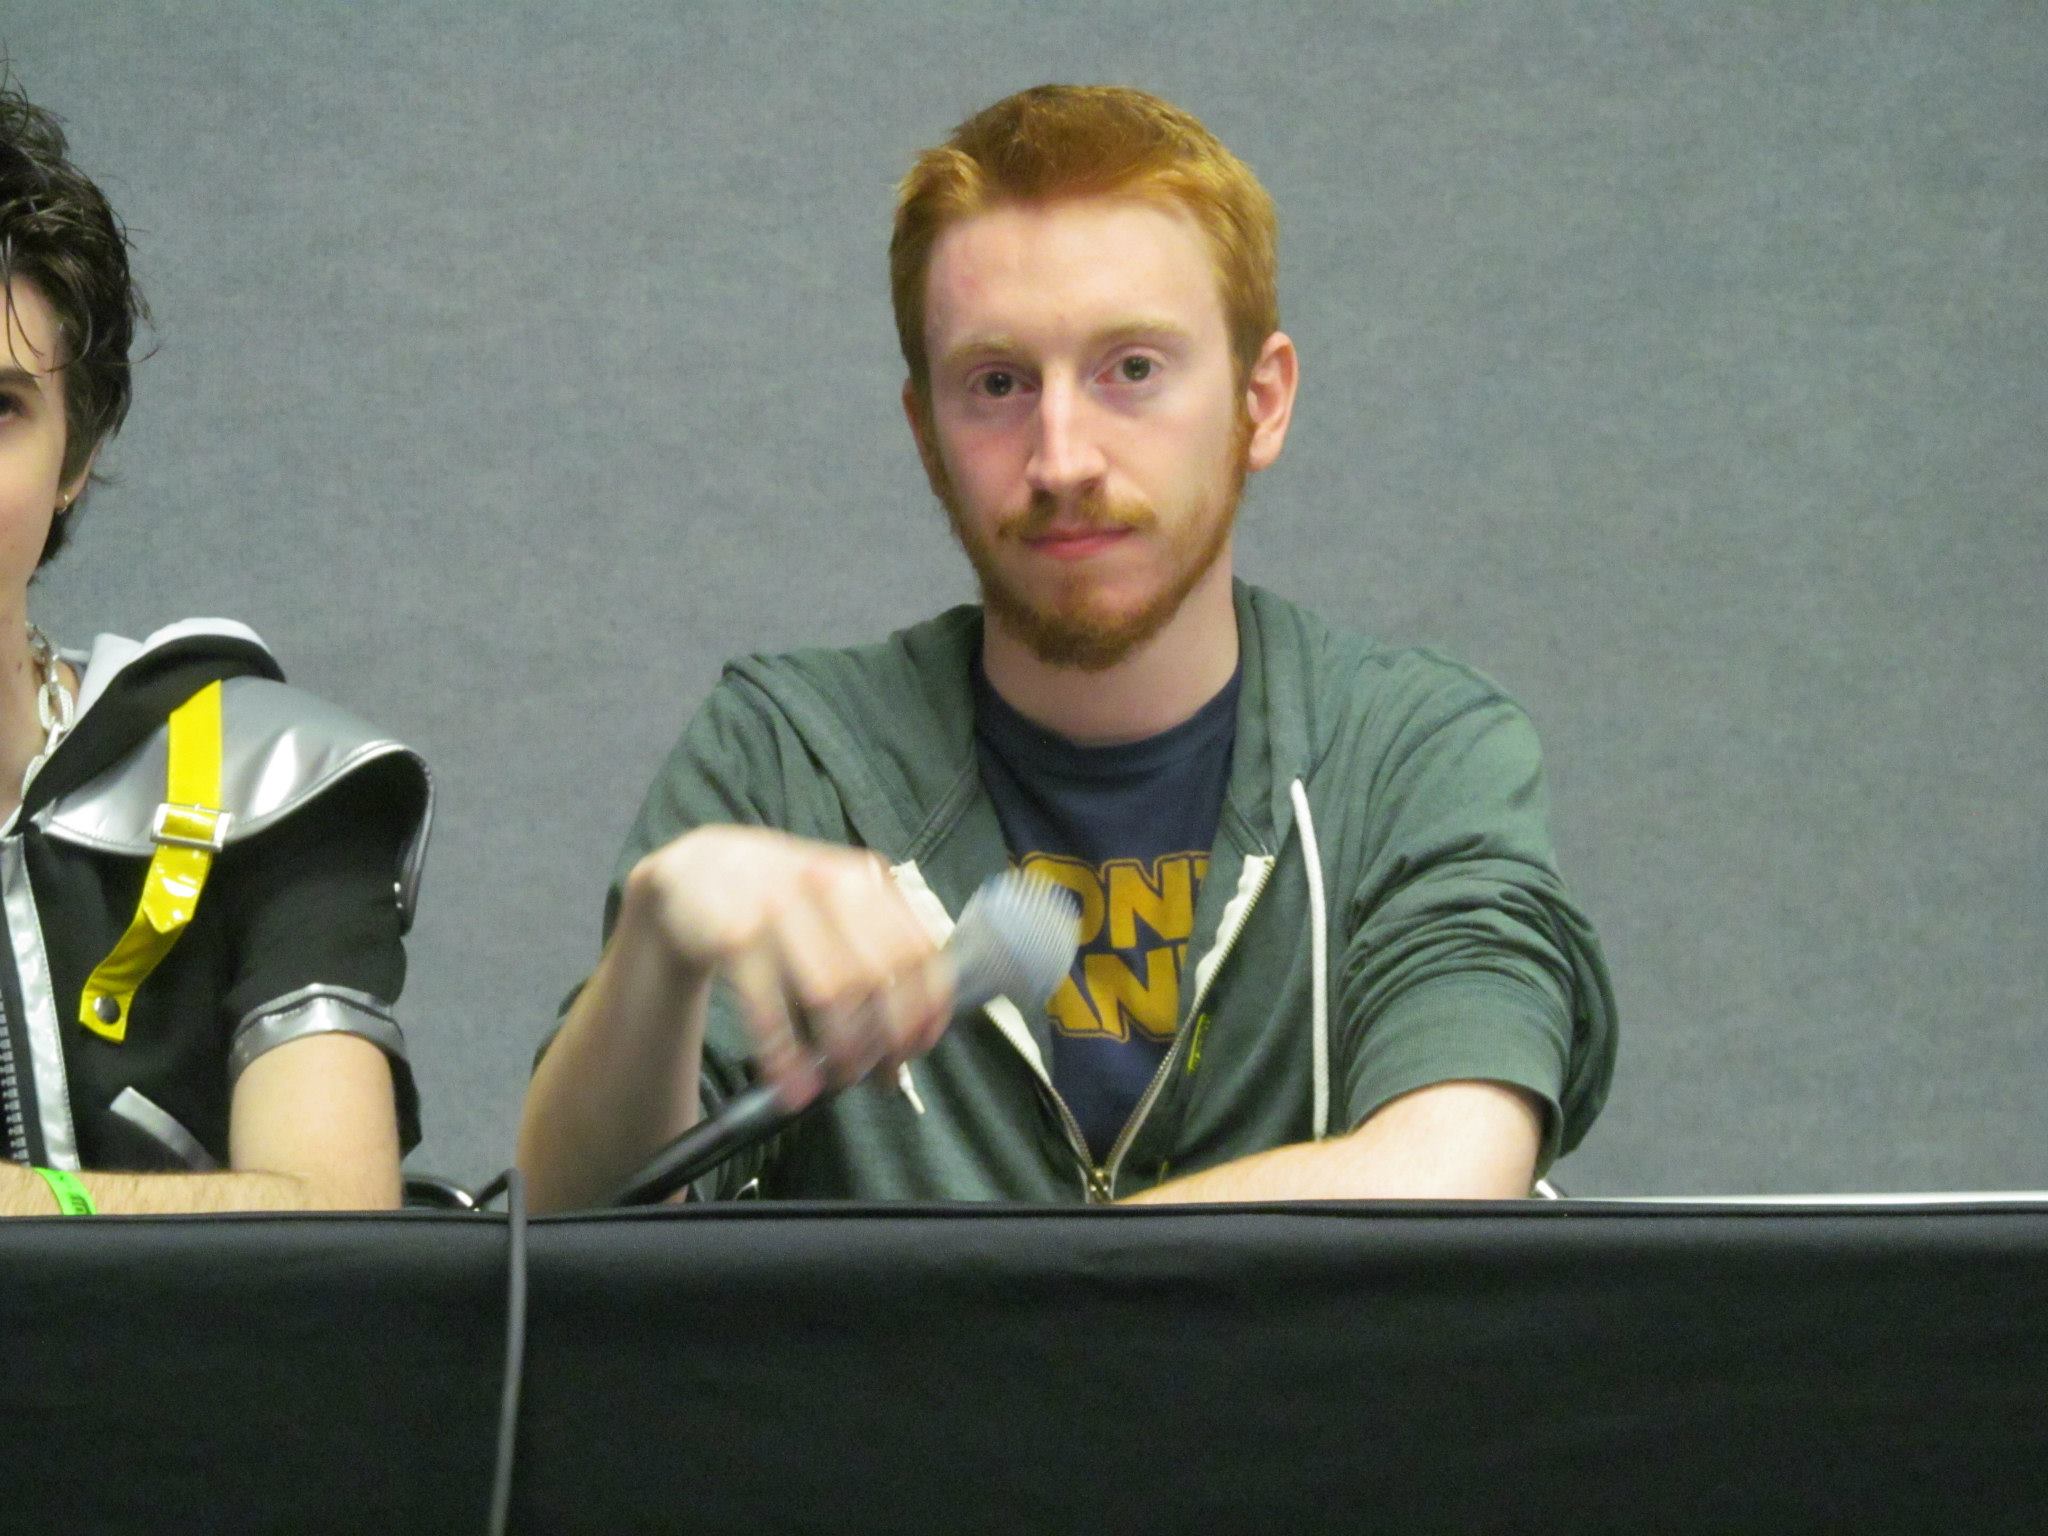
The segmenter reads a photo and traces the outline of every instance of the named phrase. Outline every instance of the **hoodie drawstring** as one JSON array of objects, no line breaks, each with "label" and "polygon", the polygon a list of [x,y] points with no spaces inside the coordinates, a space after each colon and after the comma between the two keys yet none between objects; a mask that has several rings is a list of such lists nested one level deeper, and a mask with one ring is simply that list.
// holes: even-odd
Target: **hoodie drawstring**
[{"label": "hoodie drawstring", "polygon": [[1327,965],[1327,911],[1321,862],[1311,813],[1303,782],[1298,778],[1291,783],[1290,792],[1302,843],[1309,894],[1311,931],[1312,1059],[1312,1134],[1317,1141],[1327,1137],[1331,1111],[1329,1015]]}]

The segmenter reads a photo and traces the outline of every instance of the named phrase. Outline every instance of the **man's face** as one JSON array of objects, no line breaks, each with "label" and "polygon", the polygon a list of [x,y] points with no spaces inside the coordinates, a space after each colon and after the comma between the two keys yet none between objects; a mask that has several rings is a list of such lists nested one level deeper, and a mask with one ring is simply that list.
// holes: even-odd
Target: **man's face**
[{"label": "man's face", "polygon": [[1231,530],[1252,440],[1245,393],[1236,381],[1222,301],[1208,245],[1192,220],[1176,209],[1119,198],[1096,197],[1000,207],[947,228],[935,245],[927,280],[925,335],[932,398],[918,434],[928,473],[978,576],[989,616],[1049,664],[1095,670],[1111,666],[1167,623],[1199,582],[1228,579]]}]

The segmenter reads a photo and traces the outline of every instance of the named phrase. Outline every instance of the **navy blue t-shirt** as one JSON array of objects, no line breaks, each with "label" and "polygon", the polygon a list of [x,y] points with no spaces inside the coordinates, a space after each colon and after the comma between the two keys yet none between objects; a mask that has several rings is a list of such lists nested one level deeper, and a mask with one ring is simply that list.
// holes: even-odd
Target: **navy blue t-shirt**
[{"label": "navy blue t-shirt", "polygon": [[1072,972],[1051,1000],[1051,1079],[1074,1115],[1098,1164],[1107,1155],[1171,1045],[1178,1022],[1195,907],[1226,791],[1236,721],[1239,674],[1186,722],[1141,741],[1105,746],[1080,746],[1027,720],[997,695],[976,659],[973,673],[978,764],[1016,865],[1074,891],[1081,908],[1081,946]]}]

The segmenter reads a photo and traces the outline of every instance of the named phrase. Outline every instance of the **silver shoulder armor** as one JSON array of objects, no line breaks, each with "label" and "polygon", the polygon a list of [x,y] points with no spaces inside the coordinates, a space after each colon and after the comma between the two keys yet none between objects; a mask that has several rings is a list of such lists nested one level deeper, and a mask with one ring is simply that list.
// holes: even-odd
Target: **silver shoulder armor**
[{"label": "silver shoulder armor", "polygon": [[[398,758],[418,773],[422,809],[395,870],[395,892],[403,926],[410,929],[432,818],[432,780],[422,757],[347,711],[286,684],[255,676],[236,676],[223,681],[223,807],[233,815],[225,838],[229,846],[259,834],[369,764]],[[154,851],[153,822],[166,790],[168,727],[160,726],[145,742],[100,774],[41,810],[34,819],[51,838],[99,851],[147,857]]]}]

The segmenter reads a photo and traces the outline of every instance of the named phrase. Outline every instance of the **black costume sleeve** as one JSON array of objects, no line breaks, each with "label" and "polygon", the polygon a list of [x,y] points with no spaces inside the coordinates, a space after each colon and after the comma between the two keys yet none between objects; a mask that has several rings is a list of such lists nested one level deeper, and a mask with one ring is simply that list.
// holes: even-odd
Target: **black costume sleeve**
[{"label": "black costume sleeve", "polygon": [[396,885],[402,851],[418,819],[417,778],[395,763],[365,767],[257,836],[230,849],[223,859],[233,952],[221,1006],[232,1077],[264,1051],[314,1032],[351,1032],[377,1043],[390,1058],[403,1150],[417,1145],[420,1134],[417,1092],[401,1032],[392,1011],[407,971]]}]

